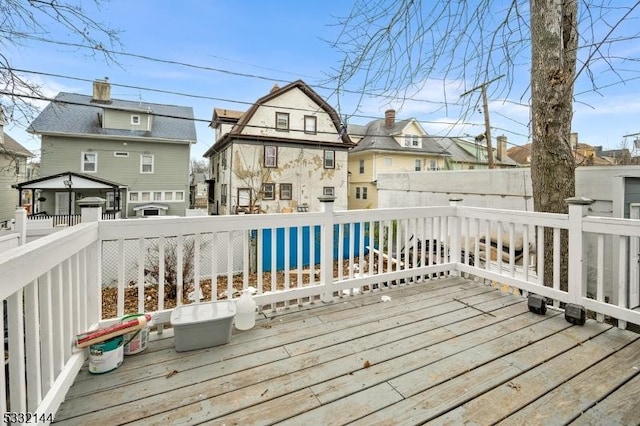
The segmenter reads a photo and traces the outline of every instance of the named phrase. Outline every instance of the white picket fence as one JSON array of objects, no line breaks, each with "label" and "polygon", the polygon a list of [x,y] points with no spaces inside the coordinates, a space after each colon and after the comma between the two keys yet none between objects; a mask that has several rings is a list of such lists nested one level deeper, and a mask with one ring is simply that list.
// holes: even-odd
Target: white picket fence
[{"label": "white picket fence", "polygon": [[[253,285],[258,291],[255,299],[261,309],[282,309],[307,303],[326,303],[362,292],[376,292],[395,285],[422,285],[441,276],[462,274],[548,297],[558,303],[576,303],[597,314],[599,320],[610,319],[625,328],[627,322],[640,324],[637,249],[640,238],[640,220],[585,217],[586,205],[577,199],[566,215],[451,206],[347,211],[334,212],[330,201],[323,203],[324,212],[315,213],[194,217],[99,221],[99,211],[83,210],[83,223],[4,252],[0,259],[0,296],[7,304],[9,378],[1,372],[0,410],[44,414],[55,413],[86,357],[86,352],[74,350],[74,335],[114,319],[102,318],[102,263],[105,244],[115,245],[118,273],[114,285],[117,290],[116,318],[130,312],[125,307],[125,294],[136,293],[135,311],[151,313],[156,324],[167,322],[173,305],[182,303],[186,294],[192,292],[199,300],[206,285],[213,283],[215,290],[204,300],[235,297],[240,289]],[[277,270],[278,260],[272,256],[269,267],[263,266],[264,230],[274,235],[283,231],[284,239],[270,238],[271,253],[283,252],[283,264],[297,266],[269,274],[266,269]],[[543,253],[545,229],[549,230],[553,251],[548,261],[553,272],[551,281],[543,284],[540,272],[546,267]],[[563,233],[569,237],[568,282],[562,283],[560,245]],[[135,278],[127,273],[131,254],[124,248],[135,244]],[[147,306],[149,289],[156,291],[157,301],[151,310]],[[321,259],[303,267],[302,252],[306,250],[311,259]],[[186,264],[192,264],[191,274],[168,274],[171,270],[182,271]],[[153,247],[157,264],[149,265],[149,248]],[[169,299],[166,284],[176,289],[177,298]],[[334,262],[334,251],[344,254],[344,261]],[[200,266],[204,262],[211,266],[204,278]],[[212,244],[217,250],[203,251],[203,244]],[[156,272],[156,281],[149,280],[151,266]],[[304,236],[304,229],[320,229]],[[26,221],[18,214],[16,224]],[[233,267],[240,260],[241,269]]]}]

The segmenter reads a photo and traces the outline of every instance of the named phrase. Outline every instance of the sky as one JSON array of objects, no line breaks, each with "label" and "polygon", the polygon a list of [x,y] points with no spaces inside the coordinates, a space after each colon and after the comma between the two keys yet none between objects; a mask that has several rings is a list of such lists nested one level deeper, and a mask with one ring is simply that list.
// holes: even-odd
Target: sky
[{"label": "sky", "polygon": [[[1,46],[13,69],[26,70],[20,75],[41,85],[47,95],[53,97],[61,91],[91,95],[93,80],[108,77],[112,85],[111,94],[113,98],[193,107],[198,141],[191,149],[191,157],[198,160],[213,143],[215,133],[207,126],[214,108],[245,110],[257,99],[267,94],[275,83],[281,85],[301,78],[328,101],[351,124],[364,124],[376,118],[382,118],[386,109],[395,107],[397,119],[416,118],[429,134],[446,136],[478,135],[484,131],[484,118],[479,111],[462,119],[457,109],[437,107],[427,102],[400,101],[383,97],[360,96],[353,93],[336,94],[335,81],[330,79],[342,61],[342,54],[330,44],[337,39],[341,29],[340,18],[349,15],[353,4],[347,0],[302,1],[196,0],[177,2],[161,0],[114,0],[100,3],[99,11],[91,2],[81,2],[89,16],[108,27],[118,29],[121,46],[112,49],[126,54],[114,54],[115,61],[106,61],[99,55],[93,56],[86,50],[57,43],[78,42],[69,30],[45,21],[47,42],[27,39]],[[634,137],[623,136],[640,132],[640,79],[621,84],[614,79],[606,89],[594,91],[586,77],[577,80],[573,130],[578,133],[580,142],[617,149],[626,141],[632,149]],[[521,95],[528,85],[529,71],[527,64],[522,64],[515,75],[512,93],[489,95],[489,107],[493,137],[506,134],[510,145],[523,145],[530,141],[529,111]],[[438,80],[426,81],[415,98],[439,102],[448,99],[459,99],[461,94],[470,88],[471,82]],[[24,131],[28,123],[12,122],[4,130],[11,136],[36,154],[39,150],[41,141]],[[637,51],[640,43],[632,40],[617,44],[616,55]],[[480,93],[470,96],[470,102],[478,102]],[[598,82],[599,87],[608,86],[603,76]],[[612,67],[623,66],[612,62]]]}]

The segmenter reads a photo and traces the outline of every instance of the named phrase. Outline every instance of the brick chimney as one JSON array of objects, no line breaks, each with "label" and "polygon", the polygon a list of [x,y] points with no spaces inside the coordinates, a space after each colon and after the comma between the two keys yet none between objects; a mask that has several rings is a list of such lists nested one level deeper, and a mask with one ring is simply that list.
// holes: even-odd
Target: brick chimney
[{"label": "brick chimney", "polygon": [[385,111],[385,127],[389,128],[393,128],[393,127],[395,123],[395,110],[393,109],[389,109]]},{"label": "brick chimney", "polygon": [[507,137],[503,135],[496,137],[497,143],[497,156],[496,156],[498,161],[502,161],[506,158],[507,154]]},{"label": "brick chimney", "polygon": [[95,79],[93,83],[93,95],[92,102],[96,103],[107,104],[111,103],[110,96],[110,84],[108,78],[106,76],[104,80]]}]

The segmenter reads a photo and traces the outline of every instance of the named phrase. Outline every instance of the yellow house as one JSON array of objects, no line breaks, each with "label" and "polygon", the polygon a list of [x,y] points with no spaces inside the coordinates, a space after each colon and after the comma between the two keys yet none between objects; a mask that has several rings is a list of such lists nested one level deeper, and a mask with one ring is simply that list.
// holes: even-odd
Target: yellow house
[{"label": "yellow house", "polygon": [[415,118],[398,121],[395,118],[395,110],[385,110],[385,118],[372,121],[366,126],[349,125],[349,134],[352,141],[358,144],[349,151],[348,162],[349,180],[348,209],[356,209],[377,208],[378,204],[376,181],[378,173],[393,172],[421,172],[427,170],[436,170],[447,169],[447,159],[452,155],[434,138],[430,137]]}]

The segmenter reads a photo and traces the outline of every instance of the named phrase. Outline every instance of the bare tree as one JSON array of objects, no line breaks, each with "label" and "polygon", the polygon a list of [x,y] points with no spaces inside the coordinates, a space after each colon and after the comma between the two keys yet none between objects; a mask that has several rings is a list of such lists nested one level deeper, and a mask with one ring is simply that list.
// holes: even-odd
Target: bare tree
[{"label": "bare tree", "polygon": [[[117,63],[110,52],[114,46],[119,46],[119,31],[107,27],[87,14],[82,6],[82,0],[0,0],[0,9],[2,13],[0,20],[0,47],[23,45],[26,41],[53,44],[63,44],[75,50],[87,52],[90,56],[100,56],[108,62]],[[0,52],[0,106],[4,111],[7,121],[25,126],[35,118],[39,110],[31,99],[47,98],[42,88],[12,66],[11,58]],[[71,37],[63,41],[51,39],[51,31],[54,27],[66,29]],[[95,7],[99,10],[104,2],[94,0]]]},{"label": "bare tree", "polygon": [[[482,0],[477,2],[449,1],[392,0],[373,2],[357,0],[349,15],[339,21],[342,31],[333,46],[343,52],[344,58],[334,77],[340,91],[347,83],[356,84],[362,93],[394,97],[401,100],[412,99],[429,81],[440,80],[444,89],[449,81],[463,81],[465,88],[477,86],[502,74],[506,77],[492,84],[490,96],[496,97],[510,95],[513,89],[518,65],[530,63],[530,87],[516,96],[531,106],[532,172],[534,207],[536,211],[567,213],[565,199],[575,195],[575,166],[569,142],[574,98],[574,83],[580,74],[588,78],[593,91],[601,91],[601,76],[614,77],[620,84],[639,70],[633,69],[639,58],[617,57],[611,51],[614,44],[639,38],[636,29],[631,26],[623,32],[623,23],[638,17],[640,2],[624,6],[605,0],[581,0],[579,9],[577,0],[540,0],[501,2]],[[462,121],[478,108],[478,101],[460,104],[460,99],[448,99],[435,107],[441,108],[462,107]],[[549,284],[552,270],[545,272],[545,282]],[[565,261],[562,282],[566,286],[566,265]],[[566,257],[567,244],[565,238],[562,245]],[[578,19],[578,10],[584,14],[582,20]],[[625,67],[615,66],[619,62],[625,62]],[[579,56],[581,69],[576,71]]]}]

